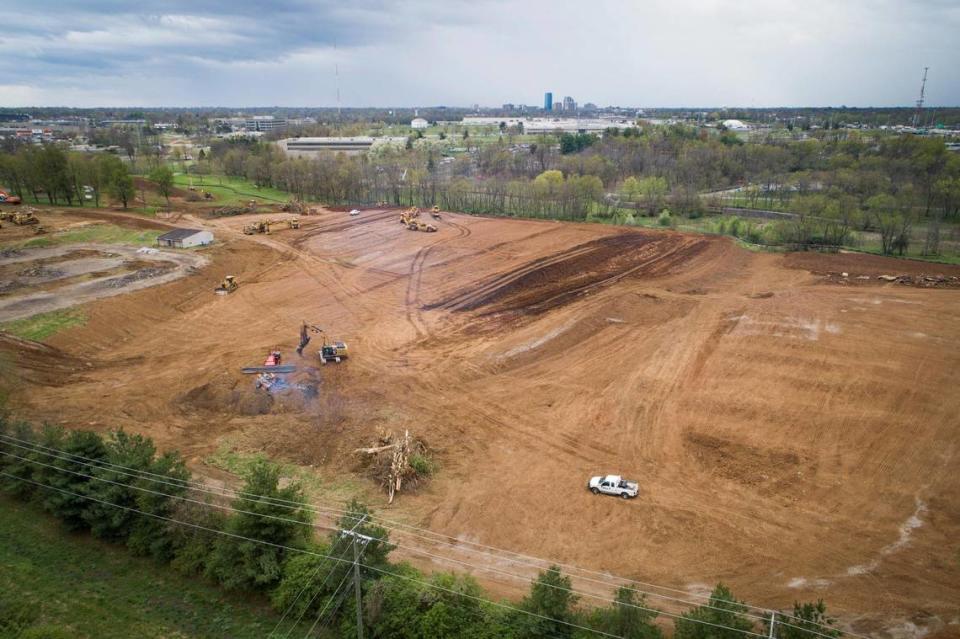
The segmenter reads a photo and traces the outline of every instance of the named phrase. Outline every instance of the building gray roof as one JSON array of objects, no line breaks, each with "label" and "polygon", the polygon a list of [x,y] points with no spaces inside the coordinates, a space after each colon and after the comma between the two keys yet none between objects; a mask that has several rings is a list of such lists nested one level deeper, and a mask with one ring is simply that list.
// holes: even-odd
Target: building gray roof
[{"label": "building gray roof", "polygon": [[183,240],[203,231],[199,229],[194,229],[176,228],[160,236],[157,240],[168,241],[172,241]]}]

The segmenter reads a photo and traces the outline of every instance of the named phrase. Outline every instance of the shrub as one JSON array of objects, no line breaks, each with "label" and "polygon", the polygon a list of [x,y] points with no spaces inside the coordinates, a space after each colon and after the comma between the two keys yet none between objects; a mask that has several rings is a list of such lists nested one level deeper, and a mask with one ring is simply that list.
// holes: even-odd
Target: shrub
[{"label": "shrub", "polygon": [[8,599],[5,594],[0,600],[0,636],[18,637],[23,630],[33,624],[39,616],[37,607],[24,600]]},{"label": "shrub", "polygon": [[416,473],[418,477],[427,477],[433,474],[437,469],[437,463],[425,454],[413,454],[409,460],[409,464]]},{"label": "shrub", "polygon": [[668,227],[673,225],[673,218],[668,208],[661,211],[658,217],[658,224],[661,226]]}]

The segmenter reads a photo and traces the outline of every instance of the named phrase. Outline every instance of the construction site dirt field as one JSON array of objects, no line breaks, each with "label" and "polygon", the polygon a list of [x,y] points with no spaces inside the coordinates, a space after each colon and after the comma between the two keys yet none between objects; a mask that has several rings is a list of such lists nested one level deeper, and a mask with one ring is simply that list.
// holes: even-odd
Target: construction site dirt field
[{"label": "construction site dirt field", "polygon": [[[169,283],[87,303],[88,324],[57,334],[43,347],[4,338],[2,348],[15,354],[23,383],[12,404],[24,417],[101,430],[120,427],[152,436],[162,448],[180,449],[199,475],[224,477],[204,462],[218,451],[257,452],[304,467],[342,494],[360,492],[387,516],[458,538],[699,593],[721,580],[751,603],[781,608],[822,597],[848,628],[865,633],[960,632],[960,392],[960,291],[877,281],[875,275],[921,272],[956,278],[960,268],[849,255],[780,255],[745,251],[726,238],[605,226],[473,217],[444,213],[435,233],[410,232],[399,224],[397,210],[365,210],[357,217],[333,210],[302,218],[302,228],[246,237],[240,232],[255,216],[180,221],[213,230],[218,244],[202,253],[210,265]],[[425,442],[440,465],[433,479],[388,505],[353,449],[376,444],[378,432],[407,430]],[[240,372],[276,347],[298,370],[287,393],[269,395]],[[350,344],[350,358],[338,365],[320,366],[313,342],[301,358],[294,352],[303,320]],[[635,501],[592,495],[585,487],[590,475],[620,473],[641,485]],[[870,276],[870,286],[847,287],[824,276],[838,271]],[[216,297],[211,290],[228,273],[241,283],[236,293]]]}]

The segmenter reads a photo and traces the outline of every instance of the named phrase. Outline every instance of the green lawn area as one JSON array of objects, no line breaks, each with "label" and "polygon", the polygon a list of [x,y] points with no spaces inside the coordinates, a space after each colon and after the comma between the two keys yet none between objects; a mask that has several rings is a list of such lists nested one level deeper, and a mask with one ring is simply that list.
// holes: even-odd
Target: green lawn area
[{"label": "green lawn area", "polygon": [[[57,521],[32,506],[0,497],[0,637],[68,637],[72,639],[181,638],[221,637],[260,639],[268,635],[280,618],[263,601],[229,594],[196,578],[183,577],[166,566],[131,556],[125,548],[107,544],[88,537],[64,532]],[[302,637],[309,626],[305,625],[292,634]]]},{"label": "green lawn area", "polygon": [[34,315],[30,317],[0,324],[0,330],[4,331],[19,337],[35,341],[42,342],[56,333],[72,327],[85,325],[88,317],[79,309],[67,309]]},{"label": "green lawn area", "polygon": [[216,199],[212,203],[223,206],[244,204],[252,198],[262,202],[287,202],[290,198],[290,194],[280,190],[271,188],[259,188],[253,183],[246,180],[220,175],[189,175],[178,173],[173,177],[176,187],[185,189],[192,185],[196,188],[208,191],[214,195]]},{"label": "green lawn area", "polygon": [[21,245],[26,248],[44,247],[70,243],[88,243],[127,244],[142,246],[151,246],[156,244],[156,239],[164,232],[159,230],[145,230],[131,229],[106,223],[99,223],[72,230],[63,231],[37,237],[28,240]]}]

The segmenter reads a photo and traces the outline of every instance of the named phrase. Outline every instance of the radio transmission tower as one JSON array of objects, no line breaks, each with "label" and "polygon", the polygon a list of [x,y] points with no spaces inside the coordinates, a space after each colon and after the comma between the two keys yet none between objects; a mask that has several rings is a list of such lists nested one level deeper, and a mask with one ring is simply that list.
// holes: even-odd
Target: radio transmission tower
[{"label": "radio transmission tower", "polygon": [[919,98],[916,103],[916,109],[913,120],[913,124],[914,128],[918,127],[920,124],[925,93],[925,86],[927,79],[927,74],[929,67],[924,67],[921,88]]}]

